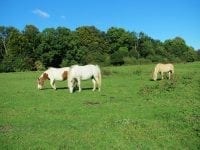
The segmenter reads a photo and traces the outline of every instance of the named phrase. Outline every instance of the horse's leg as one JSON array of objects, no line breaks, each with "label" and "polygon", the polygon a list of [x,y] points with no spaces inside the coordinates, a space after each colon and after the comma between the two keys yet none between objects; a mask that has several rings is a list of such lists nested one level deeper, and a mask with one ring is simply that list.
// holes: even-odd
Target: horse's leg
[{"label": "horse's leg", "polygon": [[171,72],[169,71],[168,75],[169,73],[169,81],[171,78]]},{"label": "horse's leg", "polygon": [[56,90],[55,81],[56,80],[50,80],[50,84],[53,89]]},{"label": "horse's leg", "polygon": [[93,77],[92,81],[93,83],[93,90],[91,91],[95,91],[96,87],[96,81]]},{"label": "horse's leg", "polygon": [[77,79],[78,84],[79,92],[81,92],[81,84],[80,80],[82,79],[78,78]]},{"label": "horse's leg", "polygon": [[161,72],[161,76],[162,80],[164,79],[163,74],[163,72]]},{"label": "horse's leg", "polygon": [[101,86],[100,88],[101,84],[100,82],[102,82],[99,80],[102,80],[98,77],[95,78],[95,79],[98,89],[99,92],[100,90]]}]

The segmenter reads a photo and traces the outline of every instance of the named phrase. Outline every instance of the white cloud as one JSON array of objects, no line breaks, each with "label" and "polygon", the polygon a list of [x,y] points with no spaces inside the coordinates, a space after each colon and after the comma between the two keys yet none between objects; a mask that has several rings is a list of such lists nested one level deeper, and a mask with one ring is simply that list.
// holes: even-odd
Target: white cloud
[{"label": "white cloud", "polygon": [[63,15],[62,14],[61,19],[65,20],[66,18],[67,17]]},{"label": "white cloud", "polygon": [[34,11],[33,9],[33,13],[43,18],[49,18],[50,16],[48,13],[43,11],[39,9],[35,9]]}]

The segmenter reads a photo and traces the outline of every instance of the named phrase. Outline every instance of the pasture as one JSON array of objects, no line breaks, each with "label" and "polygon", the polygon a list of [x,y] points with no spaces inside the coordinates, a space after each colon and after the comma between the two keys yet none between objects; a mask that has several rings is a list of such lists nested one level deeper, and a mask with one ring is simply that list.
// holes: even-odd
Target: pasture
[{"label": "pasture", "polygon": [[101,92],[96,91],[92,93],[92,81],[81,81],[82,92],[76,92],[70,95],[66,81],[60,82],[56,82],[57,89],[56,91],[51,88],[49,81],[45,82],[45,90],[37,90],[36,80],[42,72],[30,72],[0,73],[0,149],[98,149],[200,149],[200,62],[184,64],[175,64],[175,75],[173,80],[164,80],[150,81],[152,71],[155,65],[142,65],[132,66],[110,67],[102,68],[102,85]]}]

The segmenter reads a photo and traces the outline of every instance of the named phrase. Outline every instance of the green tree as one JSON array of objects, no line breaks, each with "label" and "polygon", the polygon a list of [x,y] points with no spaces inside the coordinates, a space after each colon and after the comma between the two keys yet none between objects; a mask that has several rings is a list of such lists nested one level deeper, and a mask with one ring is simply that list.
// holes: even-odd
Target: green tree
[{"label": "green tree", "polygon": [[186,44],[184,40],[185,39],[183,39],[180,37],[175,37],[177,38],[167,40],[164,42],[164,46],[166,50],[169,55],[168,54],[169,59],[172,58],[179,58],[183,60],[184,60],[183,54],[188,51],[188,47],[189,48]]},{"label": "green tree", "polygon": [[135,47],[136,50],[137,42],[137,37],[135,32],[130,32],[126,31],[122,28],[110,27],[112,28],[109,28],[106,34],[108,42],[109,42],[110,46],[110,51],[109,53],[111,54],[118,50],[120,46],[121,47],[127,47],[129,52],[132,48],[133,47]]},{"label": "green tree", "polygon": [[109,50],[109,46],[105,38],[104,33],[105,32],[102,32],[93,26],[84,26],[76,29],[75,34],[77,38],[77,42],[78,40],[76,47],[78,51],[79,56],[79,60],[75,60],[82,64],[93,63],[102,63],[105,61],[107,54]]},{"label": "green tree", "polygon": [[141,32],[139,35],[139,41],[138,50],[140,54],[141,57],[145,58],[150,55],[155,55],[154,44],[154,40],[150,37]]},{"label": "green tree", "polygon": [[4,26],[0,26],[0,61],[5,57],[3,56],[7,55],[7,47],[8,33],[8,28]]},{"label": "green tree", "polygon": [[198,59],[197,53],[195,52],[193,48],[190,47],[187,51],[183,53],[182,59],[186,61],[187,62],[193,62]]},{"label": "green tree", "polygon": [[27,53],[28,54],[30,58],[32,58],[36,57],[35,55],[37,50],[38,44],[39,46],[40,40],[39,33],[40,33],[38,28],[32,25],[26,25],[23,31],[22,32],[25,37],[27,41],[26,45]]},{"label": "green tree", "polygon": [[[38,57],[40,54],[40,59],[44,66],[46,67],[50,66],[59,67],[60,63],[61,64],[63,57],[63,52],[62,52],[65,47],[65,46],[62,47],[61,44],[62,41],[60,40],[62,40],[59,33],[56,29],[52,28],[45,28],[40,34],[40,38],[41,40],[39,45],[37,49],[37,53]],[[66,45],[64,44],[62,44],[62,45]]]}]

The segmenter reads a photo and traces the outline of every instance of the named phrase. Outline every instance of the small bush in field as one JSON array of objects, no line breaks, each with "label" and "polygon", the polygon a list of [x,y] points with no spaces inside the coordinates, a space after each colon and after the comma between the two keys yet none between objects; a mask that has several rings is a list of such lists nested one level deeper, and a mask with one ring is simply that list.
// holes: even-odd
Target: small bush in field
[{"label": "small bush in field", "polygon": [[133,71],[133,74],[139,76],[142,74],[142,70],[140,69],[136,69],[138,70]]},{"label": "small bush in field", "polygon": [[107,69],[102,69],[102,75],[104,75],[108,76],[112,74],[111,70]]}]

